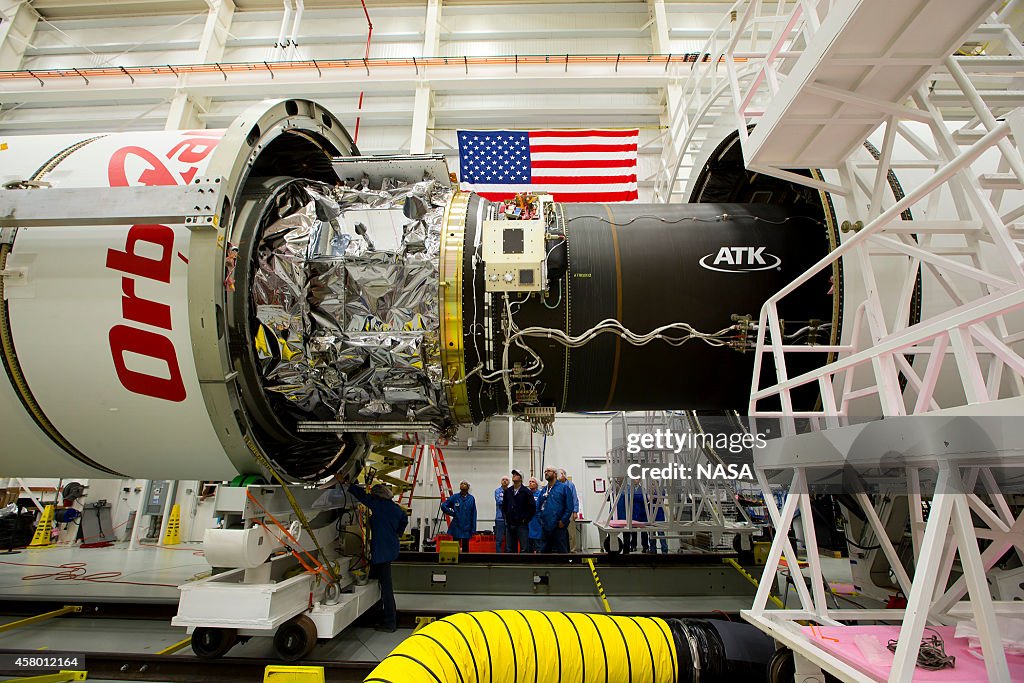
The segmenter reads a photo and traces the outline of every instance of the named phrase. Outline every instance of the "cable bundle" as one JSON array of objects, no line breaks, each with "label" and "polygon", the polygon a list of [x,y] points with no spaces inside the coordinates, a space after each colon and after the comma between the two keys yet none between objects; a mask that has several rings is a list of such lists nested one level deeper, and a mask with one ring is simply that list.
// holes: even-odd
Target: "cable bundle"
[{"label": "cable bundle", "polygon": [[[955,656],[947,655],[944,649],[944,641],[937,631],[929,627],[927,630],[932,631],[933,635],[926,635],[922,639],[917,659],[917,666],[928,671],[935,671],[955,667]],[[887,646],[890,651],[895,653],[898,645],[898,639],[890,639]]]},{"label": "cable bundle", "polygon": [[[539,337],[553,339],[565,346],[572,348],[582,346],[599,335],[605,333],[614,333],[633,345],[641,346],[656,340],[662,340],[673,346],[679,346],[693,339],[701,340],[713,346],[723,346],[728,342],[724,338],[734,330],[733,326],[711,333],[700,332],[688,324],[681,322],[660,326],[644,334],[638,334],[623,326],[621,322],[609,317],[578,336],[570,336],[562,330],[554,328],[530,327],[521,329],[510,337],[510,342],[521,336]],[[682,336],[666,335],[670,331],[683,332]]]},{"label": "cable bundle", "polygon": [[[628,329],[619,321],[613,318],[603,320],[579,335],[571,336],[562,330],[554,328],[530,327],[519,329],[515,324],[512,308],[506,295],[506,303],[508,326],[506,339],[503,345],[502,369],[480,377],[486,382],[504,381],[507,400],[512,406],[512,392],[509,374],[514,371],[509,365],[509,349],[513,344],[529,353],[534,360],[531,365],[518,371],[521,377],[537,376],[543,371],[543,361],[536,352],[522,341],[522,337],[531,337],[551,339],[569,348],[579,348],[603,333],[613,333],[634,346],[642,346],[656,340],[661,340],[672,346],[680,346],[693,339],[702,341],[712,346],[726,346],[729,341],[727,337],[736,329],[734,325],[712,333],[701,332],[686,323],[672,323],[658,327],[645,334],[638,334]],[[681,336],[665,334],[670,331],[683,332]]]},{"label": "cable bundle", "polygon": [[[789,216],[779,220],[773,220],[758,216],[743,214],[732,214],[724,213],[717,216],[707,218],[703,217],[689,216],[673,219],[668,219],[660,216],[648,214],[638,215],[624,221],[614,221],[615,225],[619,227],[627,226],[639,220],[654,220],[669,224],[676,224],[685,222],[704,223],[720,223],[728,220],[747,219],[757,222],[775,225],[783,225],[791,221],[800,220],[812,222],[818,225],[825,225],[821,220],[811,216]],[[580,215],[567,218],[566,223],[582,219],[593,220],[612,224],[612,219],[597,215]]]}]

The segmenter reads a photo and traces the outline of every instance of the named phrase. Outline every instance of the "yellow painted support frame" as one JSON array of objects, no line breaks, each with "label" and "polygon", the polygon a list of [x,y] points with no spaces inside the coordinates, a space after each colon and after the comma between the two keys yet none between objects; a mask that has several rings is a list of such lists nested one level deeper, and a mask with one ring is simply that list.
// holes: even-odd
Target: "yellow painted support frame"
[{"label": "yellow painted support frame", "polygon": [[155,653],[161,655],[171,655],[183,649],[191,644],[191,636],[190,636]]},{"label": "yellow painted support frame", "polygon": [[416,625],[412,632],[415,633],[427,625],[436,621],[436,617],[432,616],[419,616],[415,617]]},{"label": "yellow painted support frame", "polygon": [[443,540],[438,542],[438,562],[441,564],[458,563],[461,547],[459,541],[451,541]]},{"label": "yellow painted support frame", "polygon": [[325,683],[325,669],[321,666],[303,666],[269,665],[265,668],[263,683]]},{"label": "yellow painted support frame", "polygon": [[396,493],[406,492],[412,488],[412,483],[393,475],[393,473],[406,469],[413,461],[412,457],[392,452],[390,448],[397,444],[389,440],[374,445],[367,466],[372,462],[374,466],[373,473],[373,479],[385,483]]},{"label": "yellow painted support frame", "polygon": [[15,629],[21,627],[30,625],[53,618],[72,613],[78,613],[82,612],[82,606],[65,606],[65,607],[49,612],[29,617],[5,624],[0,625],[0,633]]},{"label": "yellow painted support frame", "polygon": [[58,672],[29,677],[7,679],[7,683],[68,683],[72,681],[83,681],[87,680],[87,671],[82,671],[63,670]]},{"label": "yellow painted support frame", "polygon": [[598,574],[593,558],[588,557],[586,560],[589,566],[599,595],[603,604],[606,613],[612,612],[608,601],[601,581]]},{"label": "yellow painted support frame", "polygon": [[[721,561],[731,566],[743,576],[756,588],[759,586],[759,581],[748,572],[733,558],[725,558]],[[772,593],[769,593],[769,597],[775,605],[781,609],[785,608],[782,600]]]}]

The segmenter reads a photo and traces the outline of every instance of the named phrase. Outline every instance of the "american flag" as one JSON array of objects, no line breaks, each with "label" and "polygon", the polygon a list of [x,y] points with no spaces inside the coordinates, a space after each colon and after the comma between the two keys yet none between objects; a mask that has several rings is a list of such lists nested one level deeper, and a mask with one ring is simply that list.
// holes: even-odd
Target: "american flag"
[{"label": "american flag", "polygon": [[637,154],[639,130],[464,131],[458,131],[462,190],[474,190],[487,199],[496,200],[511,198],[518,192],[548,192],[559,202],[620,202],[637,200]]}]

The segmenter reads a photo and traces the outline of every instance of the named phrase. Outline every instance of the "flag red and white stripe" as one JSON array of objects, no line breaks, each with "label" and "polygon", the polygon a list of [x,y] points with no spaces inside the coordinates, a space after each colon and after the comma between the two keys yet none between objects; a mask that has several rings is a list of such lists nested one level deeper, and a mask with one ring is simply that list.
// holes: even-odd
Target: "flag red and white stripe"
[{"label": "flag red and white stripe", "polygon": [[[463,159],[462,189],[475,191],[488,199],[497,200],[510,198],[519,192],[550,193],[557,202],[624,202],[638,200],[637,168],[639,129],[627,130],[537,130],[525,131],[528,135],[529,173],[528,182],[523,182],[523,176],[509,176],[517,182],[500,182],[496,175],[471,177]],[[465,154],[472,151],[473,147],[462,147],[462,137],[459,144]],[[507,131],[506,136],[510,133],[521,137],[524,131]],[[460,136],[474,132],[460,130]],[[493,135],[493,133],[477,133],[481,135]]]}]

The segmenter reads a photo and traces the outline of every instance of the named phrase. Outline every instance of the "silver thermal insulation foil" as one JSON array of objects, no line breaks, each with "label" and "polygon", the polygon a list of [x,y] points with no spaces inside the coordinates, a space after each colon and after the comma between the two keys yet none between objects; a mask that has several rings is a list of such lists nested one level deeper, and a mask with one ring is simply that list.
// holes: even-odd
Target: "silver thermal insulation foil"
[{"label": "silver thermal insulation foil", "polygon": [[[271,221],[263,231],[252,292],[263,339],[257,339],[266,389],[289,401],[289,407],[309,414],[309,418],[360,421],[407,419],[444,421],[448,416],[440,363],[438,273],[442,219],[451,191],[432,181],[401,185],[386,178],[381,189],[331,187],[308,180],[279,197]],[[410,219],[403,210],[407,202],[418,208]]]}]

